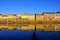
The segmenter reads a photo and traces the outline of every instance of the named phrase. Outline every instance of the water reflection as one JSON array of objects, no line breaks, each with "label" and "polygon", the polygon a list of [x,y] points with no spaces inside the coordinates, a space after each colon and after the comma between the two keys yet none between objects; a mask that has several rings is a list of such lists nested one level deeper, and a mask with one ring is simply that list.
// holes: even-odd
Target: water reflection
[{"label": "water reflection", "polygon": [[10,40],[13,40],[13,38],[11,37],[7,38]]},{"label": "water reflection", "polygon": [[0,40],[60,40],[60,24],[0,24],[0,31],[1,29],[0,34]]},{"label": "water reflection", "polygon": [[2,37],[0,37],[0,40],[2,40]]},{"label": "water reflection", "polygon": [[50,32],[55,31],[60,31],[60,24],[0,24],[0,30],[5,30],[3,29],[11,30],[12,31],[16,29],[19,30],[26,31],[33,30],[40,31],[38,30],[47,31],[45,32],[52,31]]}]

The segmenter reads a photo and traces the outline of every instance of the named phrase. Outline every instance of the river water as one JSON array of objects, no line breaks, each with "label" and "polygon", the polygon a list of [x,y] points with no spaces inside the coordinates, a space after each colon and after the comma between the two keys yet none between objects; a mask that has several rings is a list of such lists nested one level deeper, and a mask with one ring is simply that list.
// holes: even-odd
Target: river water
[{"label": "river water", "polygon": [[[26,27],[26,25],[23,26],[20,26],[20,29],[15,29],[16,30],[10,31],[10,30],[7,30],[8,29],[0,30],[0,40],[60,40],[60,32],[59,31],[58,32],[56,31],[56,25],[54,26],[55,28],[54,31],[49,30],[49,31],[42,31],[42,30],[40,30],[40,28],[37,28],[38,26],[36,26],[37,29],[36,30],[34,29],[35,28],[35,25],[33,29],[31,25],[31,29],[30,26],[27,26],[29,29],[25,28]],[[49,24],[49,25],[47,25],[49,27],[51,26],[53,27],[52,25]],[[59,27],[60,25],[59,24],[57,24],[57,27]],[[39,25],[39,27],[42,27],[42,25],[41,26]],[[23,30],[22,27],[24,27]],[[43,25],[44,26],[44,25]],[[25,28],[25,29],[24,28]],[[20,30],[21,29],[21,30]]]}]

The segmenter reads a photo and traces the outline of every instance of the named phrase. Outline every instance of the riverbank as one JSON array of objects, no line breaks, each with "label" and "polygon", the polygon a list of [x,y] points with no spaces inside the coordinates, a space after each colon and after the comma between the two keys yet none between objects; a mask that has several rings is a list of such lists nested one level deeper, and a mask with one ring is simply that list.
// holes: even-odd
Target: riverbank
[{"label": "riverbank", "polygon": [[2,22],[4,21],[0,22],[0,24],[60,24],[60,22],[50,22],[52,21],[48,22],[41,22],[43,21],[39,22],[32,22],[34,21],[30,22],[12,22],[14,21],[6,22]]}]

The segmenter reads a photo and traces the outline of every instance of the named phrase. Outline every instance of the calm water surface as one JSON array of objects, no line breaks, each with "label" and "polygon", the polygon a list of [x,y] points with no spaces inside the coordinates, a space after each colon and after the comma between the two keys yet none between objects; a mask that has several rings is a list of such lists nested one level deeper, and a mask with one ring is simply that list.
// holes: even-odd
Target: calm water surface
[{"label": "calm water surface", "polygon": [[[60,40],[60,32],[49,32],[37,31],[27,31],[15,30],[13,31],[3,30],[1,31],[0,32],[0,40],[35,40],[33,38],[35,37],[35,39],[40,40]],[[35,32],[35,36],[34,35]]]},{"label": "calm water surface", "polygon": [[10,31],[6,29],[2,30],[0,30],[0,40],[60,40],[60,32],[48,32],[40,31],[42,30],[37,31],[33,30],[35,31],[31,30],[27,31],[17,30],[18,29],[11,31]]}]

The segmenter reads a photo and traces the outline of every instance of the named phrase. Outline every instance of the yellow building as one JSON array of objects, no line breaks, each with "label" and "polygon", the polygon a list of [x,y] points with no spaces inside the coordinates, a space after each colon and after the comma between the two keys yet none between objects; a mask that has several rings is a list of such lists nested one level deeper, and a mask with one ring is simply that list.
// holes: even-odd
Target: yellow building
[{"label": "yellow building", "polygon": [[43,21],[44,17],[42,14],[36,14],[36,21]]},{"label": "yellow building", "polygon": [[9,21],[10,20],[16,20],[17,18],[18,17],[14,14],[9,14],[7,16]]},{"label": "yellow building", "polygon": [[42,14],[31,14],[23,13],[25,14],[20,14],[14,15],[16,14],[10,14],[4,15],[0,14],[0,21],[7,20],[15,21],[14,20],[16,21],[19,20],[26,22],[25,21],[29,22],[28,21],[32,22],[33,20],[33,22],[38,21],[52,21],[52,22],[56,20],[56,21],[60,21],[60,12],[55,12],[57,13],[51,12],[45,12]]},{"label": "yellow building", "polygon": [[3,15],[2,18],[3,21],[7,21],[8,18],[7,15]]},{"label": "yellow building", "polygon": [[56,12],[55,15],[55,20],[60,21],[60,12]]},{"label": "yellow building", "polygon": [[0,14],[0,22],[2,19],[2,14]]},{"label": "yellow building", "polygon": [[6,22],[8,18],[7,15],[4,15],[0,14],[0,21],[5,21]]},{"label": "yellow building", "polygon": [[35,14],[29,14],[29,15],[28,19],[31,20],[35,20]]},{"label": "yellow building", "polygon": [[35,20],[35,15],[33,14],[29,14],[23,13],[25,14],[19,14],[16,16],[20,19],[29,20]]},{"label": "yellow building", "polygon": [[17,15],[18,19],[28,19],[29,14],[19,14]]}]

